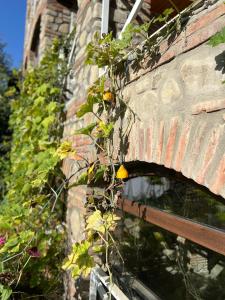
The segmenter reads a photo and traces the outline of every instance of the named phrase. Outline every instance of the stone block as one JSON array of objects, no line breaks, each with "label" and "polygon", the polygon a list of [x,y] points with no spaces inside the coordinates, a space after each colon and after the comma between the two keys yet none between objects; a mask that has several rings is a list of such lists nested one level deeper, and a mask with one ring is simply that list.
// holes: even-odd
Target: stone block
[{"label": "stone block", "polygon": [[64,23],[60,25],[58,30],[60,31],[58,32],[65,34],[69,32],[69,24],[68,23]]},{"label": "stone block", "polygon": [[168,79],[163,85],[161,89],[161,99],[163,103],[168,104],[177,100],[182,94],[181,88],[177,81],[171,78],[172,79]]},{"label": "stone block", "polygon": [[79,38],[79,43],[80,47],[83,47],[86,43],[87,36],[87,32],[84,30],[81,34]]}]

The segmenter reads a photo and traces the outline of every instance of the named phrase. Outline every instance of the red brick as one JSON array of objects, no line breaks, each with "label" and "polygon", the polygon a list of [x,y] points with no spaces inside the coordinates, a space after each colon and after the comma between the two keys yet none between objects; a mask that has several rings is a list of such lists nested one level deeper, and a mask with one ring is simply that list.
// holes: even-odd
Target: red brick
[{"label": "red brick", "polygon": [[192,109],[192,114],[197,115],[195,114],[199,114],[203,112],[212,112],[220,110],[225,109],[225,99],[220,99],[216,100],[213,100],[209,101],[201,102],[192,106],[191,111]]},{"label": "red brick", "polygon": [[153,126],[148,128],[145,131],[145,146],[146,160],[149,162],[153,161],[152,160],[152,140]]},{"label": "red brick", "polygon": [[222,189],[224,188],[225,182],[225,154],[224,154],[216,170],[215,177],[215,179],[212,185],[209,187],[211,191],[215,193],[215,194],[219,194]]},{"label": "red brick", "polygon": [[186,31],[187,36],[191,35],[192,34],[202,28],[208,26],[206,25],[211,25],[213,21],[217,19],[219,17],[225,14],[225,5],[223,4],[221,4],[221,5],[199,18],[194,22],[189,25]]},{"label": "red brick", "polygon": [[178,118],[176,117],[171,120],[170,130],[166,147],[165,160],[165,162],[164,163],[167,168],[171,167],[171,163],[174,151],[175,141],[176,141],[176,137],[178,126]]},{"label": "red brick", "polygon": [[190,177],[196,164],[196,162],[199,158],[202,148],[202,146],[205,140],[205,135],[206,135],[205,131],[207,123],[203,123],[199,125],[199,128],[196,128],[196,134],[195,134],[190,138],[189,143],[193,143],[193,145],[188,154],[189,156],[188,164],[187,169],[185,176]]},{"label": "red brick", "polygon": [[175,163],[174,166],[175,170],[179,172],[181,169],[183,160],[187,146],[189,141],[190,129],[190,123],[185,123],[185,124],[181,133],[180,138],[178,144],[177,151],[175,159]]},{"label": "red brick", "polygon": [[207,171],[215,155],[217,147],[218,146],[221,133],[221,129],[220,127],[213,130],[205,153],[203,162],[202,167],[196,179],[196,180],[199,184],[203,184]]},{"label": "red brick", "polygon": [[158,138],[157,152],[156,155],[156,162],[160,164],[161,162],[161,158],[163,146],[164,132],[164,121],[161,121],[160,124]]},{"label": "red brick", "polygon": [[139,160],[143,161],[144,159],[144,143],[145,145],[144,136],[144,130],[143,128],[139,128],[139,153],[138,160]]}]

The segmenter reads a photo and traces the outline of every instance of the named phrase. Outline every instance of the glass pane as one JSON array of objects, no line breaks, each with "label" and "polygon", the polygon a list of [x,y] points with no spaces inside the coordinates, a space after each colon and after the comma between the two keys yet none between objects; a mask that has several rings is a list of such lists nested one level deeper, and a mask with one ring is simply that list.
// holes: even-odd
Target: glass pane
[{"label": "glass pane", "polygon": [[191,300],[195,299],[200,300],[225,300],[225,291],[224,287],[225,281],[225,257],[182,238],[133,216],[125,214],[117,233],[118,243],[120,252],[124,260],[124,267],[120,264],[113,263],[117,272],[117,284],[120,284],[121,289],[127,294],[129,299],[147,299],[137,297],[135,289],[132,290],[131,285],[125,283],[121,274],[131,274],[157,295],[163,300]]},{"label": "glass pane", "polygon": [[202,190],[196,185],[192,184],[188,181],[181,181],[164,177],[154,176],[139,177],[133,178],[127,181],[122,192],[122,196],[130,200],[134,200],[146,205],[161,209],[167,212],[171,213],[199,222],[225,230],[225,202],[221,202],[219,197],[214,196],[210,193]]}]

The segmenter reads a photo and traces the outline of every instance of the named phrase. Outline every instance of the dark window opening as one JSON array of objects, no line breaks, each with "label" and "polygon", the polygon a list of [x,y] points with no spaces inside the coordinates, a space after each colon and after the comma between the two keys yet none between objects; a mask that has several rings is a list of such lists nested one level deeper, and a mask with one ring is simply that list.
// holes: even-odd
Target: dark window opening
[{"label": "dark window opening", "polygon": [[57,2],[58,2],[62,5],[69,9],[69,10],[76,11],[77,11],[78,8],[77,1],[71,0],[57,0]]},{"label": "dark window opening", "polygon": [[33,65],[37,65],[39,60],[40,41],[41,25],[41,17],[39,17],[35,27],[32,39],[31,48],[31,60],[33,64]]}]

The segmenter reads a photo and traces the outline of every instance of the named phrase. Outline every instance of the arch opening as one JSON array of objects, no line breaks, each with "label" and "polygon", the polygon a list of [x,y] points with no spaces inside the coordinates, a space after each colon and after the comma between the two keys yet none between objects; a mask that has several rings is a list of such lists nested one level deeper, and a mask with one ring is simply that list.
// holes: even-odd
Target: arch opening
[{"label": "arch opening", "polygon": [[115,259],[113,270],[118,285],[130,299],[201,300],[224,299],[225,295],[223,287],[225,280],[225,231],[224,223],[225,211],[224,199],[213,194],[205,188],[186,178],[182,174],[159,165],[135,161],[125,165],[129,173],[129,177],[124,184],[118,205],[119,209],[118,214],[122,217],[115,236],[118,240],[119,250],[124,260],[123,266]]},{"label": "arch opening", "polygon": [[31,60],[33,65],[36,66],[38,64],[40,53],[40,43],[41,25],[41,16],[40,16],[37,21],[35,27],[33,34],[31,45],[30,51],[31,53]]}]

